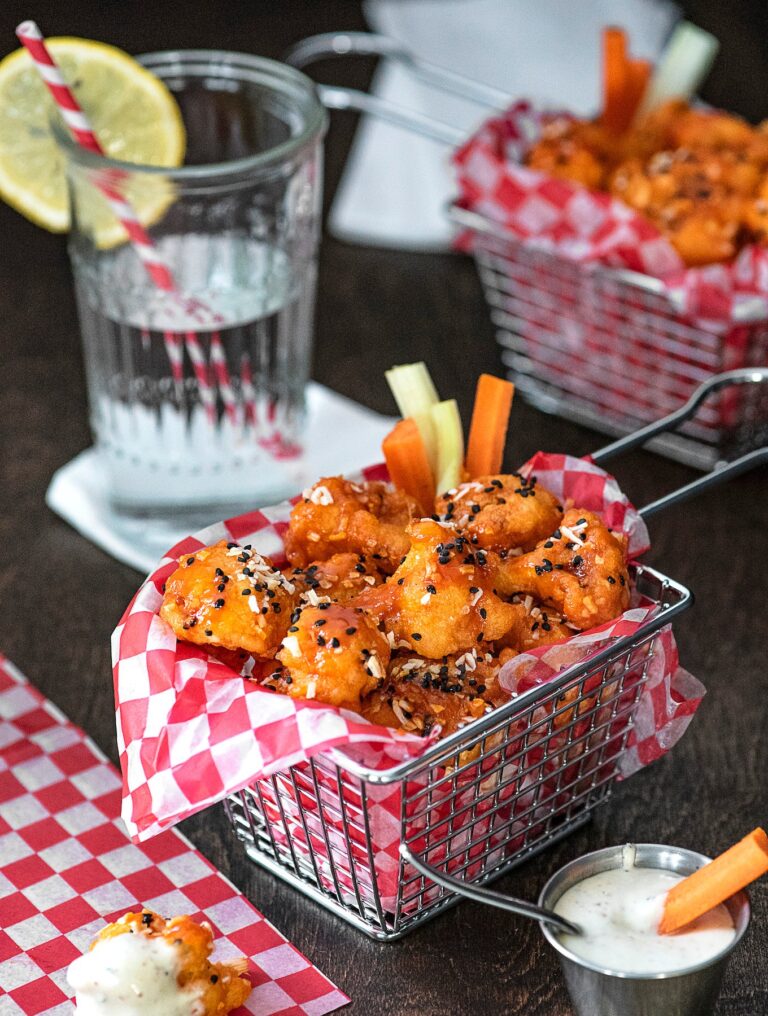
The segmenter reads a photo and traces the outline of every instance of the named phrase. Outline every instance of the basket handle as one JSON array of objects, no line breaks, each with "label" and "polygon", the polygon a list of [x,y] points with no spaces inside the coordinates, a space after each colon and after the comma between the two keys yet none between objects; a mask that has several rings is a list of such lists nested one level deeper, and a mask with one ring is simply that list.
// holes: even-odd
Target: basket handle
[{"label": "basket handle", "polygon": [[421,855],[412,853],[406,844],[401,843],[399,850],[402,860],[413,867],[422,875],[445,888],[475,901],[493,906],[532,919],[546,923],[565,933],[578,935],[582,934],[582,929],[554,912],[524,900],[502,894],[498,891],[475,885],[453,877],[429,864]]},{"label": "basket handle", "polygon": [[[737,369],[719,374],[702,383],[682,407],[670,414],[602,448],[591,456],[594,462],[601,465],[617,455],[642,445],[657,435],[672,430],[693,416],[703,401],[712,394],[727,386],[768,383],[768,367]],[[739,475],[768,460],[768,446],[747,453],[731,462],[719,464],[709,473],[639,509],[639,514],[646,518],[669,506],[688,499],[731,478]]]},{"label": "basket handle", "polygon": [[[302,40],[289,49],[284,57],[286,63],[301,70],[319,59],[348,56],[382,56],[400,63],[416,78],[444,91],[495,109],[509,105],[511,99],[506,93],[419,58],[395,40],[383,35],[363,32],[321,33]],[[318,93],[326,109],[353,110],[369,114],[391,124],[454,147],[466,140],[466,132],[454,125],[447,124],[419,112],[359,90],[319,84]]]}]

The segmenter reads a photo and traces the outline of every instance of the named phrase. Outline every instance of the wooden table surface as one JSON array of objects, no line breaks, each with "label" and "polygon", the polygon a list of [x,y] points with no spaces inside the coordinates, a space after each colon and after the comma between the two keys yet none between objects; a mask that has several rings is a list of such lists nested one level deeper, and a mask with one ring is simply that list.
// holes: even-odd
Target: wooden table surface
[{"label": "wooden table surface", "polygon": [[[44,507],[44,494],[52,472],[89,444],[83,372],[70,274],[63,239],[47,235],[1,206],[0,333],[3,390],[0,407],[0,648],[115,760],[116,756],[108,638],[140,577],[87,542]],[[627,840],[674,843],[712,854],[768,818],[768,685],[766,678],[767,475],[763,469],[653,519],[650,563],[694,589],[697,603],[676,625],[683,664],[706,684],[709,691],[687,735],[671,754],[619,787],[586,827],[500,881],[499,888],[531,899],[553,869],[584,851]],[[464,903],[397,944],[377,945],[246,861],[217,807],[184,823],[184,831],[311,959],[352,997],[356,1014],[395,1014],[518,1013],[560,1016],[570,1011],[557,963],[535,925],[475,904]],[[440,391],[457,394],[464,414],[469,410],[469,389],[478,372],[499,370],[499,357],[473,265],[461,256],[409,254],[348,246],[325,237],[322,248],[314,377],[380,411],[393,411],[382,374],[391,363],[427,359]],[[99,37],[135,52],[172,47],[243,48],[277,58],[291,42],[316,31],[364,27],[358,5],[334,0],[272,3],[188,1],[181,5],[40,0],[34,6],[6,0],[2,49],[12,49],[12,26],[33,12],[47,33]],[[716,68],[709,97],[756,117],[767,114],[768,59],[763,5],[758,4],[684,4],[723,37],[727,59]],[[754,919],[744,944],[733,957],[717,1012],[722,1016],[748,1016],[768,1012],[768,881],[753,891]],[[517,463],[540,447],[582,454],[600,445],[600,436],[518,404],[508,458]],[[639,451],[615,466],[626,492],[640,505],[692,478],[692,470]],[[335,117],[327,145],[327,193],[333,193],[354,127],[351,118]],[[326,79],[365,85],[371,67],[319,68]]]}]

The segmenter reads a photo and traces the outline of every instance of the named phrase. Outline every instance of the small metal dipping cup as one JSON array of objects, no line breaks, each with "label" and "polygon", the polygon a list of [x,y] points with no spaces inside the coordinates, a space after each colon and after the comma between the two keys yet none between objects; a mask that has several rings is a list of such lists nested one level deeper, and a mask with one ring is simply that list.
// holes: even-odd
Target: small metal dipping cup
[{"label": "small metal dipping cup", "polygon": [[[747,892],[741,891],[725,902],[734,922],[736,933],[732,942],[719,954],[697,965],[666,973],[628,974],[601,967],[578,956],[565,946],[559,933],[542,923],[543,934],[558,954],[576,1016],[708,1016],[713,1013],[725,969],[731,953],[741,940],[748,926],[751,914]],[[552,910],[565,891],[586,878],[607,870],[622,867],[623,844],[592,852],[576,859],[558,870],[545,885],[538,899],[539,906]],[[637,844],[635,866],[660,869],[686,876],[709,862],[710,858],[690,850],[655,844]]]}]

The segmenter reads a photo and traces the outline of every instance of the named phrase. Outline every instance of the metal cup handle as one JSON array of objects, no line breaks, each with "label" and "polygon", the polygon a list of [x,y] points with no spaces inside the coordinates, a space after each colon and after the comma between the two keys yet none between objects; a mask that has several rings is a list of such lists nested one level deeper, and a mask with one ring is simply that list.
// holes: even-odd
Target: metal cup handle
[{"label": "metal cup handle", "polygon": [[419,873],[442,887],[475,901],[492,906],[551,925],[560,931],[570,934],[582,934],[580,928],[550,910],[524,900],[502,894],[497,891],[465,882],[433,867],[420,855],[412,853],[406,844],[401,844],[399,850],[402,859],[416,869]]},{"label": "metal cup handle", "polygon": [[[593,454],[591,460],[600,465],[617,455],[642,445],[658,434],[673,430],[694,415],[703,401],[712,394],[727,386],[768,383],[768,367],[740,368],[719,374],[702,383],[682,407],[670,414],[606,446]],[[731,462],[719,464],[709,473],[639,509],[640,515],[646,518],[671,505],[685,500],[768,461],[768,446],[747,453]]]}]

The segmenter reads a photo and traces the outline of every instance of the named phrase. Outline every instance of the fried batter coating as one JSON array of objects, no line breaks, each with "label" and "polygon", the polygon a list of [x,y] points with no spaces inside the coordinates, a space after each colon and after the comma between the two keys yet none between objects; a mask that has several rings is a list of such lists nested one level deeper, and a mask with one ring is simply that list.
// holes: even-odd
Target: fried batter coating
[{"label": "fried batter coating", "polygon": [[[538,647],[555,643],[571,637],[575,634],[574,629],[567,626],[557,613],[535,604],[531,596],[523,598],[515,597],[512,605],[517,609],[516,621],[504,637],[496,642],[495,647],[497,651],[511,648],[519,652],[525,652]],[[509,657],[505,655],[504,662]]]},{"label": "fried batter coating", "polygon": [[296,568],[289,575],[290,580],[300,592],[302,602],[316,605],[318,600],[326,600],[341,603],[347,603],[366,589],[378,585],[384,580],[376,565],[380,562],[362,554],[348,553],[333,554],[327,560],[314,562],[306,568]]},{"label": "fried batter coating", "polygon": [[439,724],[441,736],[446,736],[506,700],[506,695],[499,687],[497,679],[499,664],[488,652],[473,650],[459,656],[453,655],[438,661],[411,654],[399,655],[393,659],[385,682],[363,700],[362,713],[370,722],[425,735]]},{"label": "fried batter coating", "polygon": [[498,558],[493,552],[473,549],[467,538],[441,523],[423,519],[410,524],[408,531],[411,546],[403,563],[384,585],[364,592],[356,602],[370,612],[397,640],[426,657],[436,659],[469,649],[483,642],[501,638],[514,623],[516,610],[497,596],[494,590]]},{"label": "fried batter coating", "polygon": [[436,503],[436,512],[446,521],[450,522],[476,546],[502,553],[511,549],[531,550],[542,539],[553,531],[562,517],[563,510],[554,495],[538,484],[536,477],[526,479],[518,473],[482,476],[462,484],[440,496]]},{"label": "fried batter coating", "polygon": [[404,529],[411,519],[419,517],[421,513],[414,499],[382,482],[353,483],[341,477],[323,478],[305,493],[304,499],[294,506],[285,539],[286,555],[293,566],[305,567],[314,561],[324,560],[338,553],[361,553],[371,557],[382,571],[391,574],[407,551],[410,543]]},{"label": "fried batter coating", "polygon": [[187,914],[166,920],[150,910],[139,912],[126,914],[117,921],[103,928],[91,946],[92,950],[101,942],[119,935],[130,933],[161,939],[178,952],[178,983],[180,987],[197,993],[204,1007],[203,1016],[224,1016],[243,1005],[253,987],[246,976],[247,962],[245,958],[229,963],[210,963],[209,957],[213,949],[213,932],[207,923],[197,924]]},{"label": "fried batter coating", "polygon": [[304,608],[288,630],[277,657],[286,670],[268,682],[277,690],[296,698],[316,699],[331,705],[360,712],[362,697],[376,687],[385,676],[390,656],[390,646],[386,637],[377,627],[375,621],[360,608],[347,605],[332,604]]},{"label": "fried batter coating", "polygon": [[628,607],[630,596],[626,557],[626,538],[611,533],[598,516],[585,510],[571,509],[566,512],[558,529],[532,552],[500,562],[497,589],[506,594],[529,594],[560,613],[564,621],[582,630],[589,629],[617,617]]},{"label": "fried batter coating", "polygon": [[278,647],[288,627],[291,612],[298,598],[293,584],[274,568],[269,560],[249,547],[223,541],[179,559],[179,566],[167,580],[160,616],[171,625],[177,638],[200,645],[218,646],[232,650],[245,650],[257,656],[271,656]]}]

